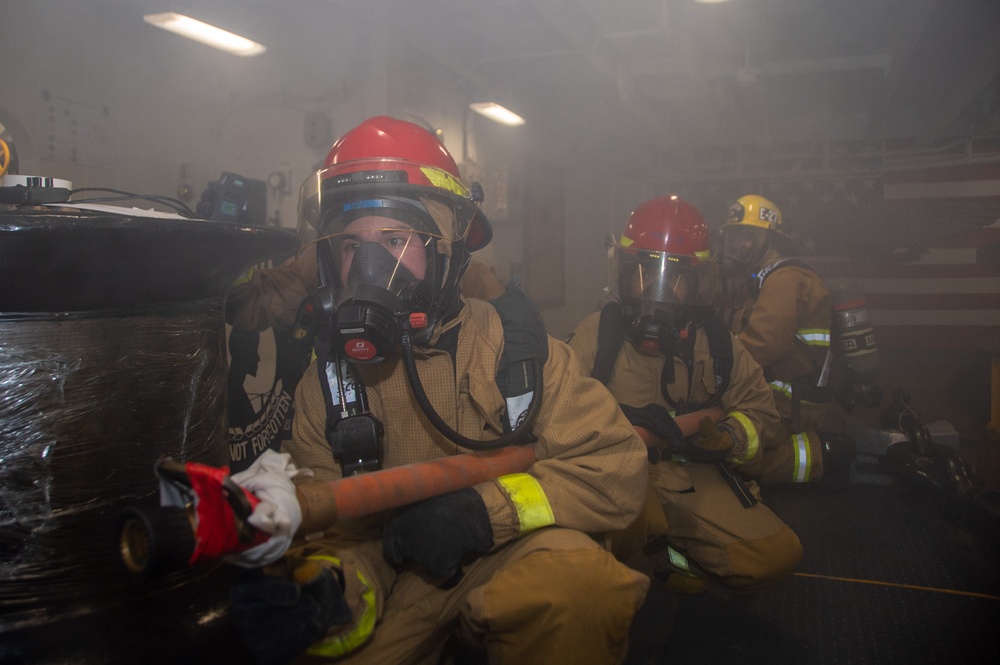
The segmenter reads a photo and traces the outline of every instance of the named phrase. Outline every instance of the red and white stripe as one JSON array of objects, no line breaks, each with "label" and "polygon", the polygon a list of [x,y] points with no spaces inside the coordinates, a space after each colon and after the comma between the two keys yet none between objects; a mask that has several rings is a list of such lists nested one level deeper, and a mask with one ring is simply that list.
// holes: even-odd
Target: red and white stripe
[{"label": "red and white stripe", "polygon": [[935,199],[940,200],[979,200],[1000,199],[1000,164],[970,165],[972,164],[912,171],[895,171],[882,174],[883,198],[887,201],[905,201]]},{"label": "red and white stripe", "polygon": [[[977,262],[977,249],[1000,243],[1000,219],[987,227],[938,240],[917,261],[905,263],[882,262],[865,263],[839,258],[811,257],[810,261],[824,279],[848,278],[860,281],[867,295],[871,319],[880,349],[956,349],[972,351],[985,345],[995,345],[1000,338],[1000,266]],[[981,201],[1000,198],[1000,165],[974,165],[913,172],[884,174],[883,194],[886,201],[943,200]]]}]

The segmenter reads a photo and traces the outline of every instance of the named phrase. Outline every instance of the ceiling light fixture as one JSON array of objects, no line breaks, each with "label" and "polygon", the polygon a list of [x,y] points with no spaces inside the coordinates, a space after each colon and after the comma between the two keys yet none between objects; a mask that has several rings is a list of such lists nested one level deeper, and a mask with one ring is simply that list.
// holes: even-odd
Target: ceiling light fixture
[{"label": "ceiling light fixture", "polygon": [[730,1],[728,0],[694,0],[699,4],[718,4]]},{"label": "ceiling light fixture", "polygon": [[503,125],[514,127],[524,125],[526,121],[521,116],[495,102],[478,102],[469,104],[470,109],[483,116]]},{"label": "ceiling light fixture", "polygon": [[173,12],[149,14],[143,16],[145,22],[215,48],[244,57],[257,55],[263,53],[266,49],[263,45],[238,35],[179,13]]}]

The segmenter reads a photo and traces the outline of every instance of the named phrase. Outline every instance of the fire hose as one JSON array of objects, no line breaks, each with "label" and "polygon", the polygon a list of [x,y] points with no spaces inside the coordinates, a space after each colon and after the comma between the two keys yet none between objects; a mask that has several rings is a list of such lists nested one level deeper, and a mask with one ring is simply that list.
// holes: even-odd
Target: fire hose
[{"label": "fire hose", "polygon": [[[241,551],[267,540],[267,534],[256,530],[246,521],[259,500],[228,477],[228,470],[189,463],[185,464],[164,457],[157,464],[157,474],[186,485],[205,503],[209,503],[199,491],[206,482],[218,482],[225,501],[213,508],[217,515],[224,514],[225,528],[212,535],[212,544],[207,546],[197,526],[202,509],[189,503],[183,508],[160,508],[156,510],[142,510],[133,506],[123,510],[117,525],[118,544],[122,564],[129,575],[138,579],[146,579],[204,561]],[[527,471],[536,461],[533,445],[506,447],[491,451],[466,453],[327,481],[309,480],[295,484],[296,497],[302,514],[302,523],[296,534],[303,536],[323,531],[339,521],[357,518],[397,508],[439,495],[467,488],[504,475]],[[689,436],[697,432],[699,423],[707,416],[717,421],[725,414],[720,408],[716,407],[674,417],[683,435]],[[647,447],[667,445],[645,428],[636,427]]]}]

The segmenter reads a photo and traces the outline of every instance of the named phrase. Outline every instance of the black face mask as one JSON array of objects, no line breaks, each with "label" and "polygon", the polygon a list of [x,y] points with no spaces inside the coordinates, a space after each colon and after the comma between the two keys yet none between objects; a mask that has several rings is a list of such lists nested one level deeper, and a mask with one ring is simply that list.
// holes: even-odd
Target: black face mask
[{"label": "black face mask", "polygon": [[718,251],[714,253],[719,257],[720,269],[725,277],[736,277],[749,274],[751,270],[755,268],[768,249],[767,237],[762,229],[733,227],[722,232],[717,244]]},{"label": "black face mask", "polygon": [[662,354],[668,357],[674,355],[677,342],[692,325],[699,327],[710,312],[710,308],[703,306],[674,304],[665,309],[658,308],[650,314],[645,314],[633,319],[627,331],[629,339],[639,350],[647,353]]},{"label": "black face mask", "polygon": [[399,317],[425,313],[431,304],[431,288],[426,282],[419,281],[388,251],[378,242],[362,242],[356,249],[343,293],[344,298],[337,309],[333,347],[342,349],[348,358],[355,362],[366,363],[380,362],[397,349],[400,343]]},{"label": "black face mask", "polygon": [[644,315],[634,319],[628,331],[630,341],[642,352],[654,354],[660,353],[671,355],[677,338],[679,327],[678,317],[674,316],[673,313],[657,309],[651,314]]}]

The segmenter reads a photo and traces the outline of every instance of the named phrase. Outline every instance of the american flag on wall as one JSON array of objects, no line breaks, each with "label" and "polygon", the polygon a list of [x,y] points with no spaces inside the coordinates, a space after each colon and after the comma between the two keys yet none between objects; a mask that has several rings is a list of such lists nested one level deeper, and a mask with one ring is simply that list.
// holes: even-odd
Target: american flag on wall
[{"label": "american flag on wall", "polygon": [[[902,244],[880,260],[832,260],[813,257],[813,262],[824,278],[852,278],[861,282],[868,297],[869,309],[881,349],[942,349],[972,351],[1000,340],[1000,212],[1000,166],[964,166],[885,174],[882,179],[882,193],[888,220],[895,220],[894,236],[908,230],[922,240]],[[915,260],[892,260],[898,256]],[[963,229],[946,233],[944,229]]]},{"label": "american flag on wall", "polygon": [[729,203],[742,194],[757,193],[771,199],[782,211],[786,227],[800,239],[804,256],[826,280],[845,278],[859,280],[868,295],[869,309],[880,349],[950,349],[971,351],[1000,341],[1000,165],[964,165],[955,167],[893,172],[872,176],[747,181],[692,184],[677,193],[691,198],[714,227],[718,225]]},{"label": "american flag on wall", "polygon": [[844,278],[860,281],[867,296],[869,312],[880,348],[887,350],[927,349],[974,350],[1000,341],[1000,264],[976,261],[983,249],[1000,248],[1000,222],[994,222],[989,228],[940,239],[914,262],[863,261],[832,257],[809,257],[810,262],[825,280]]}]

